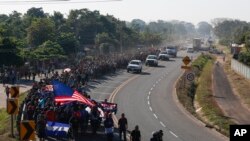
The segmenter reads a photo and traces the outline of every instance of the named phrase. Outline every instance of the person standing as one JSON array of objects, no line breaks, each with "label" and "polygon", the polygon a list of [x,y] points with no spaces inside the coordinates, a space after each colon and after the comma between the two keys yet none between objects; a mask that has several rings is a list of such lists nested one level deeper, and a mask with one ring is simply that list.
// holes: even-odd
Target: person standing
[{"label": "person standing", "polygon": [[136,125],[135,128],[131,133],[130,137],[130,141],[141,141],[141,136],[140,132],[139,127],[140,126]]},{"label": "person standing", "polygon": [[124,141],[126,141],[126,131],[128,127],[127,124],[127,117],[126,119],[124,112],[123,114],[122,112],[121,117],[118,122],[119,132],[119,136],[121,141],[122,139],[122,135],[123,133],[123,137]]},{"label": "person standing", "polygon": [[113,131],[114,123],[112,118],[112,114],[110,113],[108,113],[106,118],[104,122],[105,132],[107,136],[107,141],[112,141],[113,139]]},{"label": "person standing", "polygon": [[5,92],[8,99],[9,97],[10,91],[10,87],[9,89],[8,84],[5,88]]}]

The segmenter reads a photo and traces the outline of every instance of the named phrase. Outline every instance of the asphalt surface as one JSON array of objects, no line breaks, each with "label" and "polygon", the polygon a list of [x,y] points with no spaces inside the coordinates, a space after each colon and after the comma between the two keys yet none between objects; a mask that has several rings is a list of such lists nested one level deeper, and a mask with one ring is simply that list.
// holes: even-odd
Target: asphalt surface
[{"label": "asphalt surface", "polygon": [[178,105],[175,96],[173,92],[175,82],[182,72],[180,68],[182,64],[182,58],[176,58],[171,61],[166,61],[168,62],[161,61],[159,67],[154,68],[150,68],[144,67],[143,74],[135,74],[134,78],[120,89],[115,98],[115,102],[119,104],[118,115],[125,113],[129,123],[129,130],[134,129],[135,125],[139,125],[141,131],[142,137],[142,141],[150,140],[152,136],[152,132],[157,131],[161,129],[164,133],[163,140],[168,141],[219,141],[228,140],[228,139],[214,131],[206,127],[191,116],[189,115],[177,106]]},{"label": "asphalt surface", "polygon": [[230,118],[239,124],[250,124],[250,111],[242,105],[242,104],[239,99],[233,92],[229,82],[225,73],[223,69],[223,67],[221,63],[214,65],[213,76],[213,86],[214,96],[216,101],[222,110],[228,118]]}]

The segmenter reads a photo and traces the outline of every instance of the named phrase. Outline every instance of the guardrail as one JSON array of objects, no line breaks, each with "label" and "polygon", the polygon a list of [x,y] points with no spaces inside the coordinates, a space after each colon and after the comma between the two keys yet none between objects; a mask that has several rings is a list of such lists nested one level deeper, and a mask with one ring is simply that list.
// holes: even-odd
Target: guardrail
[{"label": "guardrail", "polygon": [[250,79],[250,67],[249,67],[246,65],[234,59],[232,59],[231,62],[231,69],[232,69],[238,73],[244,76],[245,78]]}]

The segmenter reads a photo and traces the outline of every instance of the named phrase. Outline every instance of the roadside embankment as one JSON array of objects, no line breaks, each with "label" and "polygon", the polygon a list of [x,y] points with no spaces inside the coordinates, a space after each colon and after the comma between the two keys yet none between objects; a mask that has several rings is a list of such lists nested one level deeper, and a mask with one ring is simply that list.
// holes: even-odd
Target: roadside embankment
[{"label": "roadside embankment", "polygon": [[213,66],[215,59],[215,58],[208,54],[201,54],[197,59],[192,62],[192,70],[195,74],[195,81],[191,82],[186,80],[185,73],[181,77],[177,83],[176,90],[177,96],[180,102],[186,110],[187,110],[197,118],[206,124],[206,126],[210,128],[214,128],[218,131],[227,136],[229,136],[229,125],[234,123],[229,119],[230,118],[225,117],[222,111],[219,107],[214,98],[212,88],[212,76]]}]

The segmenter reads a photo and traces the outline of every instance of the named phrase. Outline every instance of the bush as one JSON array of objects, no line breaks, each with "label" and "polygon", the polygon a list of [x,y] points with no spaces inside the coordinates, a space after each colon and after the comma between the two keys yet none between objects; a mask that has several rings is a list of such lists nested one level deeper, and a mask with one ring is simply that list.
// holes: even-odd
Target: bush
[{"label": "bush", "polygon": [[241,52],[238,57],[238,60],[243,63],[249,66],[250,66],[250,52]]}]

